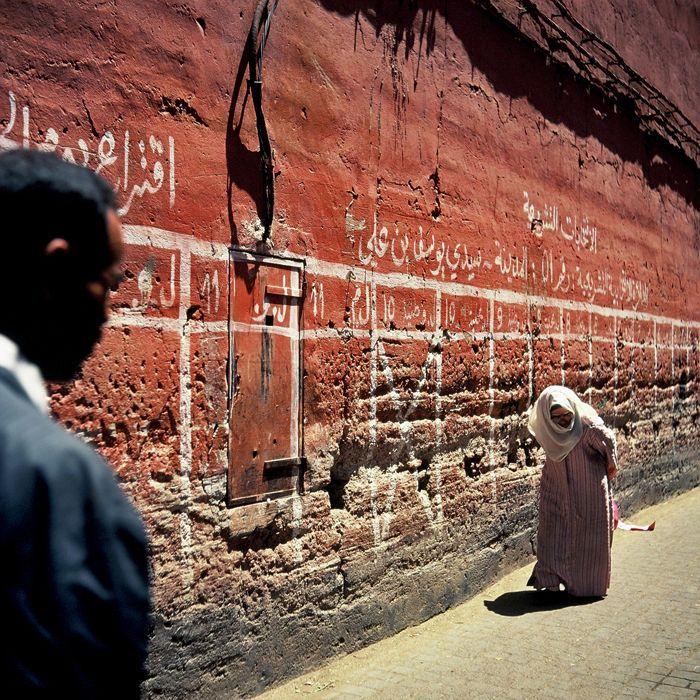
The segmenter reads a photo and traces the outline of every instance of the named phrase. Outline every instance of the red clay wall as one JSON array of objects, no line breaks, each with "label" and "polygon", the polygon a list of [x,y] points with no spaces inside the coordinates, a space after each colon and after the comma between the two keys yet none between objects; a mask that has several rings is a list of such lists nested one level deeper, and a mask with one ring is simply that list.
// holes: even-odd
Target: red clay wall
[{"label": "red clay wall", "polygon": [[614,47],[631,67],[649,81],[687,115],[696,126],[700,123],[700,105],[697,98],[697,77],[700,72],[700,56],[697,49],[697,37],[700,33],[700,7],[697,3],[672,0],[656,0],[652,2],[608,2],[604,0],[568,0],[564,3],[581,22]]},{"label": "red clay wall", "polygon": [[[328,656],[370,642],[442,610],[531,553],[541,455],[524,429],[524,411],[544,385],[563,382],[587,396],[617,431],[622,466],[617,491],[628,508],[698,483],[699,200],[697,167],[664,142],[641,131],[636,120],[484,11],[465,3],[282,0],[273,20],[264,66],[265,108],[274,154],[277,211],[268,252],[294,256],[305,263],[306,295],[302,309],[304,493],[238,508],[226,505],[226,480],[230,453],[228,364],[235,338],[229,337],[229,245],[259,251],[261,197],[258,150],[243,49],[253,10],[250,2],[30,3],[4,11],[2,146],[48,147],[104,173],[119,189],[128,248],[127,280],[113,299],[113,316],[102,342],[75,385],[54,393],[54,405],[62,420],[90,440],[109,458],[146,519],[152,542],[155,608],[149,695],[196,697],[255,690]],[[599,12],[596,28],[668,95],[696,115],[697,89],[686,75],[700,54],[696,43],[678,55],[662,24],[658,44],[672,84]],[[643,10],[675,20],[665,3],[649,1]],[[594,5],[571,2],[572,11],[591,14]],[[634,3],[613,3],[624,18]]]}]

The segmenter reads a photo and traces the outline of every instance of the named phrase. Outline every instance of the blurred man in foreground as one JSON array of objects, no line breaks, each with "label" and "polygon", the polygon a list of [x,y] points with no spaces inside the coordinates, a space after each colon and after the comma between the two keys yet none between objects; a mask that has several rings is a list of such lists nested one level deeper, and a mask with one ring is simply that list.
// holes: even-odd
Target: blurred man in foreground
[{"label": "blurred man in foreground", "polygon": [[51,419],[44,382],[70,381],[95,346],[106,318],[108,292],[117,282],[123,244],[111,187],[96,174],[46,153],[20,150],[0,154],[0,533],[0,616],[5,631],[0,642],[0,677],[8,697],[61,696],[73,698],[138,697],[145,662],[149,605],[146,539],[140,519],[119,488],[111,470],[94,451]]}]

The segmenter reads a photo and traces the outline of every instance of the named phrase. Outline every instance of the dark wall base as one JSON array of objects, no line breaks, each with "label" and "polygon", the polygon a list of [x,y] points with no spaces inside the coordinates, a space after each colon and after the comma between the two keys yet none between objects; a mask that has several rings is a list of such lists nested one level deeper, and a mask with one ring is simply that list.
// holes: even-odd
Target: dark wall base
[{"label": "dark wall base", "polygon": [[[315,667],[332,656],[351,652],[434,616],[478,593],[499,577],[532,558],[536,521],[535,492],[527,505],[486,518],[476,532],[473,525],[467,542],[463,533],[451,532],[440,540],[431,535],[402,548],[363,552],[341,566],[348,590],[357,592],[330,610],[301,609],[296,615],[279,616],[273,604],[254,615],[237,607],[206,608],[170,621],[155,615],[150,658],[151,677],[144,686],[146,697],[193,698],[227,698],[250,695]],[[624,471],[616,485],[616,496],[627,518],[634,511],[700,485],[700,454],[688,452]],[[431,562],[419,569],[407,567],[409,561]],[[374,580],[367,586],[360,583],[372,569]],[[449,552],[460,542],[464,547]]]}]

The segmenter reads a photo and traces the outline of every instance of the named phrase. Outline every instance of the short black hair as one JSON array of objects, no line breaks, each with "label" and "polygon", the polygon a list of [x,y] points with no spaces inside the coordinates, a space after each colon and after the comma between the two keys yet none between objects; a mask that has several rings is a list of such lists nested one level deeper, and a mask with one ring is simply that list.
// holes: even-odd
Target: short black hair
[{"label": "short black hair", "polygon": [[108,254],[107,212],[115,207],[115,196],[113,188],[105,179],[84,167],[63,160],[54,154],[35,150],[18,149],[0,153],[0,248],[2,259],[0,270],[12,277],[12,269],[22,268],[34,261],[51,239],[59,237],[68,241],[78,256],[86,262],[102,265],[102,258]]}]

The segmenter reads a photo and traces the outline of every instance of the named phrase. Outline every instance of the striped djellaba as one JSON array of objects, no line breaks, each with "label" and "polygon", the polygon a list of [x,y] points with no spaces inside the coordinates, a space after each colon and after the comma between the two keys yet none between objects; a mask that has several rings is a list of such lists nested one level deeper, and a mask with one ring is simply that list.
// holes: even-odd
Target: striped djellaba
[{"label": "striped djellaba", "polygon": [[584,432],[579,442],[560,463],[546,458],[540,485],[539,522],[537,537],[537,562],[528,584],[538,588],[556,588],[561,582],[571,596],[596,597],[605,595],[610,584],[613,525],[612,500],[608,475],[616,472],[616,449],[614,433],[603,425],[584,425]]}]

